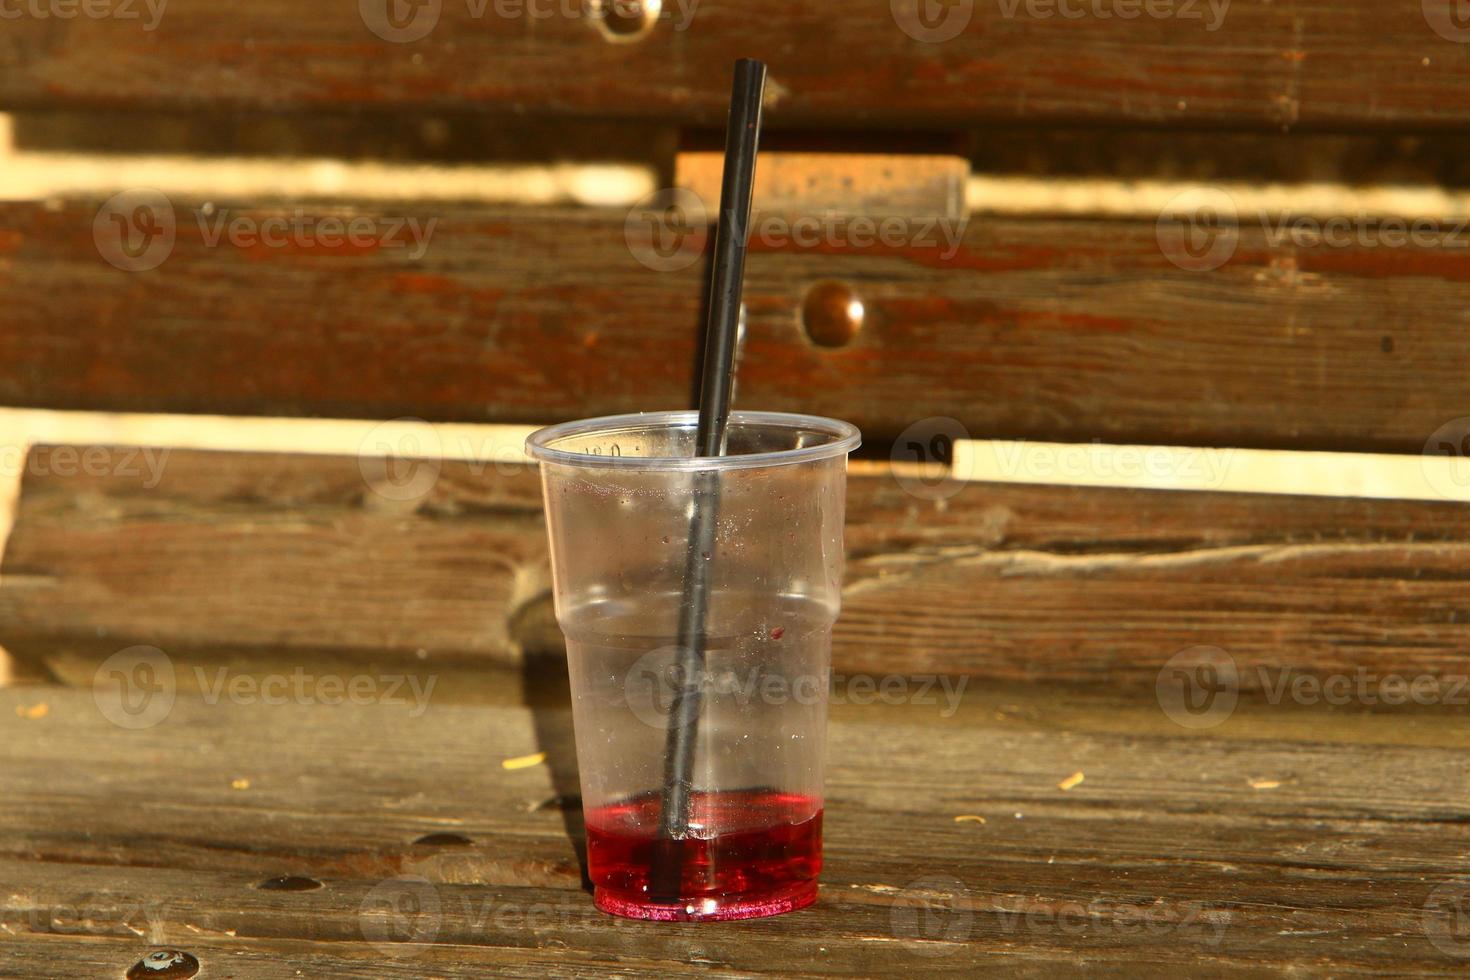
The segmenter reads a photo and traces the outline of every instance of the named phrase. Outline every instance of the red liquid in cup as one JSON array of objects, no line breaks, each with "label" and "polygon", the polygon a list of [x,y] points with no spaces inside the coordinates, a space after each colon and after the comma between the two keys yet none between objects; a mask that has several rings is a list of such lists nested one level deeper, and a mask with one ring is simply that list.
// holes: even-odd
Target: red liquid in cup
[{"label": "red liquid in cup", "polygon": [[612,914],[641,919],[702,921],[740,919],[773,915],[805,907],[815,901],[821,862],[822,809],[812,797],[761,790],[696,793],[692,802],[691,837],[675,843],[668,853],[677,854],[682,872],[679,902],[654,901],[649,889],[652,866],[660,846],[669,847],[658,836],[660,801],[657,793],[586,812],[589,868],[597,907]]}]

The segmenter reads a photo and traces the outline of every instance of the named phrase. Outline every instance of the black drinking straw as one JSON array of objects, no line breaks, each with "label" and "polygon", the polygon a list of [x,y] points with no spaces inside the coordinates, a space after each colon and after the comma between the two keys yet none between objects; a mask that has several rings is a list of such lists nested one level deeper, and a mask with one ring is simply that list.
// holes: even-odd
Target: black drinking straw
[{"label": "black drinking straw", "polygon": [[[729,116],[720,207],[714,249],[709,312],[706,330],[695,455],[701,457],[723,456],[734,376],[734,364],[757,149],[767,68],[760,60],[742,59],[736,63]],[[689,836],[695,747],[702,708],[701,678],[705,667],[705,631],[709,597],[709,570],[718,518],[718,482],[714,471],[697,472],[686,553],[684,591],[679,620],[677,688],[669,717],[660,818],[660,847],[656,849],[649,887],[655,899],[678,898],[683,862],[678,844]]]}]

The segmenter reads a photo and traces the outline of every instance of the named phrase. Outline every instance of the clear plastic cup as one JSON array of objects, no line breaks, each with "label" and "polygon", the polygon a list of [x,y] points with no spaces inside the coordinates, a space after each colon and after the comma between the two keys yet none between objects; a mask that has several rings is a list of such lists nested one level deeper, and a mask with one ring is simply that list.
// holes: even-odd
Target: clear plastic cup
[{"label": "clear plastic cup", "polygon": [[[590,872],[599,909],[642,919],[717,920],[771,915],[803,907],[815,900],[821,861],[822,794],[831,630],[840,609],[847,456],[861,441],[857,429],[844,422],[800,415],[733,412],[722,458],[693,458],[697,413],[667,412],[594,419],[545,428],[528,439],[528,452],[541,463],[558,620],[566,639]],[[677,833],[665,826],[666,755],[685,683],[697,684],[699,710],[692,740],[692,776]],[[680,613],[692,564],[707,586],[702,668],[691,672],[688,648],[680,645]]]}]

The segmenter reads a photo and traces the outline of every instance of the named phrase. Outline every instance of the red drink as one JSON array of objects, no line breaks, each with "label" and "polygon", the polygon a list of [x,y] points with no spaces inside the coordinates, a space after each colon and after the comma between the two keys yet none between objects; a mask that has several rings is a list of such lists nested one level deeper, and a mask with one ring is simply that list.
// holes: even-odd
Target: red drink
[{"label": "red drink", "polygon": [[[815,901],[821,862],[822,804],[812,797],[761,790],[695,793],[692,804],[691,837],[671,843],[658,839],[660,800],[658,793],[587,811],[588,858],[597,908],[616,915],[641,919],[702,921],[738,919],[772,915],[805,907]],[[660,847],[669,848],[668,856],[676,856],[682,871],[679,901],[657,900],[650,895],[650,873]]]}]

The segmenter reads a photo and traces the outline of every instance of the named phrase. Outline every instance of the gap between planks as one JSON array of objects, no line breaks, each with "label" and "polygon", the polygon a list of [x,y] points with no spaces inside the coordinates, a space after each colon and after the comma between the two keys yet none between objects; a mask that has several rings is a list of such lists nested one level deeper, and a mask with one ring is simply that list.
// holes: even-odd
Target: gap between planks
[{"label": "gap between planks", "polygon": [[[933,482],[942,476],[956,481],[1308,495],[1315,496],[1470,502],[1470,480],[1465,480],[1466,461],[1450,457],[1389,454],[997,440],[958,439],[952,468],[894,463],[895,473]],[[388,421],[93,412],[0,408],[0,558],[29,448],[37,444],[146,446],[200,450],[382,456],[389,453],[477,462],[487,466],[527,464],[522,444],[537,425],[433,423],[407,418]],[[882,472],[890,465],[856,460],[853,472]]]},{"label": "gap between planks", "polygon": [[[561,204],[629,208],[660,188],[656,167],[620,162],[458,165],[366,162],[333,158],[259,158],[17,151],[13,144],[13,117],[0,113],[0,159],[6,163],[0,178],[0,200],[20,201],[92,196],[149,187],[186,197],[285,198],[428,201],[438,200],[547,206]],[[974,214],[990,214],[1157,219],[1187,194],[1224,194],[1244,221],[1266,216],[1329,217],[1460,220],[1470,216],[1470,194],[1436,186],[1323,182],[1268,183],[1017,176],[984,174],[968,178],[962,205]]]}]

